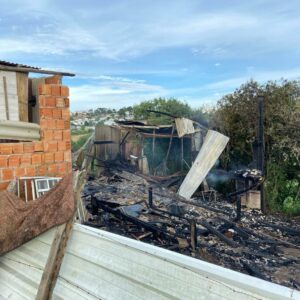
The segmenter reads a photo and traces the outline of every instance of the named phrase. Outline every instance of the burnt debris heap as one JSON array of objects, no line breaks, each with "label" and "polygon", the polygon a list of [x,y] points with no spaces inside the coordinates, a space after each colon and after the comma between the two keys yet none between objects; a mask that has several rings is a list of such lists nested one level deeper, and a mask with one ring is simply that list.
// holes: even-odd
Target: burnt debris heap
[{"label": "burnt debris heap", "polygon": [[[210,262],[273,282],[300,289],[300,226],[281,217],[266,215],[261,212],[260,188],[264,180],[262,171],[254,169],[239,170],[229,176],[236,181],[236,191],[230,194],[222,195],[209,187],[205,179],[227,144],[228,138],[216,132],[201,127],[191,121],[175,120],[174,125],[152,127],[143,123],[133,122],[119,122],[118,126],[107,128],[96,128],[96,138],[92,138],[88,144],[84,162],[85,167],[91,165],[90,174],[82,195],[83,202],[88,212],[84,224],[99,228]],[[167,164],[173,139],[182,139],[189,137],[192,145],[199,138],[198,152],[192,158],[192,163],[187,170],[182,168],[171,174],[167,172]],[[161,172],[151,165],[151,155],[143,155],[145,138],[151,138],[152,147],[156,148],[157,137],[167,135],[169,143],[166,149],[166,154],[158,165]],[[134,144],[133,139],[139,135],[143,137],[137,140],[143,144]],[[177,152],[183,152],[179,142]],[[180,154],[183,162],[185,159],[184,155]],[[183,164],[188,164],[186,160]]]}]

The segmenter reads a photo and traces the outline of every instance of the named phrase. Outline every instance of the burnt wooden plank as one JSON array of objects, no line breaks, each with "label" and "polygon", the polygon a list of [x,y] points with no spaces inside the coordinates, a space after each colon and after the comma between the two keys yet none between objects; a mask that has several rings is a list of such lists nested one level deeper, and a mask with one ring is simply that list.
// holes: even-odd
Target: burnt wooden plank
[{"label": "burnt wooden plank", "polygon": [[75,195],[69,195],[75,197],[75,208],[73,217],[71,217],[69,221],[61,225],[57,226],[55,235],[48,257],[40,283],[37,294],[36,300],[40,300],[51,299],[53,291],[55,286],[62,262],[67,244],[69,238],[72,230],[78,205],[82,198],[80,197],[83,186],[83,177],[86,172],[80,172],[76,177],[74,185]]}]

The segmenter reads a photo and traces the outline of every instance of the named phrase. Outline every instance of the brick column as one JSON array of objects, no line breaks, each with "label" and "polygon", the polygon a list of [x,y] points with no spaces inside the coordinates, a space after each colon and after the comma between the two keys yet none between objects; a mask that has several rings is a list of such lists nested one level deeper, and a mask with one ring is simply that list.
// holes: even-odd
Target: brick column
[{"label": "brick column", "polygon": [[72,171],[71,148],[70,117],[69,104],[69,90],[67,86],[59,85],[56,77],[51,77],[46,79],[47,84],[40,85],[38,90],[39,112],[41,132],[41,140],[32,142],[10,143],[0,143],[0,190],[6,189],[10,181],[19,177],[45,176],[62,177]]},{"label": "brick column", "polygon": [[67,86],[62,86],[58,84],[43,84],[39,86],[40,123],[41,129],[41,138],[44,148],[44,162],[46,166],[46,172],[47,176],[63,176],[72,170],[71,158],[71,140],[70,123],[69,98],[69,90]]}]

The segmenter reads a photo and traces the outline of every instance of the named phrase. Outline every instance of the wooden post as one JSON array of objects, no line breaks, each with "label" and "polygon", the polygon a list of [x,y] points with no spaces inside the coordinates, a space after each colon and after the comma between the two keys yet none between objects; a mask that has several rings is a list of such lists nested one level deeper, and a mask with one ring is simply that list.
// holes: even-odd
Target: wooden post
[{"label": "wooden post", "polygon": [[184,157],[184,148],[183,145],[184,147],[183,142],[184,141],[182,137],[181,140],[181,171],[183,171]]},{"label": "wooden post", "polygon": [[153,133],[152,144],[152,168],[154,165],[155,150],[155,135],[156,131],[157,130],[153,129]]},{"label": "wooden post", "polygon": [[[258,146],[257,153],[257,169],[261,170],[262,174],[262,176],[265,176],[265,151],[264,130],[264,97],[262,96],[258,96],[257,107],[258,116],[257,133]],[[264,182],[263,182],[260,187],[261,197],[261,209],[263,213],[266,213],[266,204],[264,192]]]},{"label": "wooden post", "polygon": [[193,218],[190,222],[190,223],[191,243],[192,251],[195,253],[197,245],[197,232],[196,223],[194,219]]},{"label": "wooden post", "polygon": [[174,131],[175,127],[173,124],[171,135],[169,142],[169,144],[165,160],[166,162],[167,163],[169,156],[172,144]]},{"label": "wooden post", "polygon": [[64,254],[65,248],[72,228],[73,220],[72,218],[72,222],[69,221],[63,225],[57,226],[55,235],[49,254],[48,258],[41,280],[37,294],[36,300],[46,300],[51,299],[52,293],[55,286]]},{"label": "wooden post", "polygon": [[3,78],[3,82],[4,94],[5,102],[6,118],[8,120],[10,120],[9,111],[8,95],[7,88],[7,83],[5,75]]},{"label": "wooden post", "polygon": [[24,122],[28,122],[29,121],[28,104],[28,73],[21,73],[17,72],[16,74],[17,88],[18,99],[19,111],[19,120]]}]

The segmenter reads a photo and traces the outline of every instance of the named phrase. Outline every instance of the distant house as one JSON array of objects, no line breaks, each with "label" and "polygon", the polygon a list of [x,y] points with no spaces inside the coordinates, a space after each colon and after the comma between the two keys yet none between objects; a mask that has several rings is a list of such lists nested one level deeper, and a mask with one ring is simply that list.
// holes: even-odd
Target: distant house
[{"label": "distant house", "polygon": [[[59,72],[45,70],[25,65],[0,61],[0,190],[6,188],[12,179],[27,176],[59,176],[61,177],[71,171],[71,153],[69,95],[69,87],[61,85],[63,76],[74,76],[74,74]],[[52,75],[47,77],[33,78],[29,77],[29,73],[38,73]]]}]

